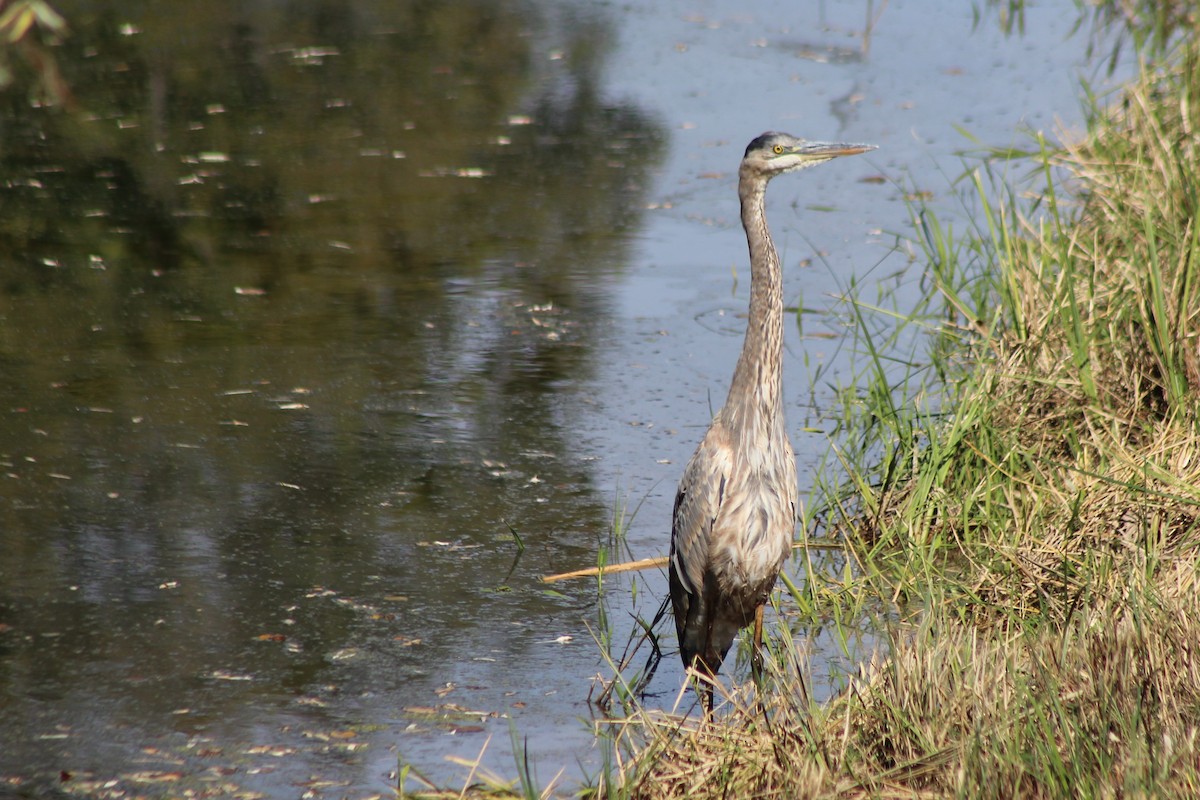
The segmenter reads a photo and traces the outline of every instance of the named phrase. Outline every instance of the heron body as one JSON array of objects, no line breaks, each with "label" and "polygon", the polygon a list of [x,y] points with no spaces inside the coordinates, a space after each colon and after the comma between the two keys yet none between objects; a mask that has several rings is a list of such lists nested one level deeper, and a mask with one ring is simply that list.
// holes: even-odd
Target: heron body
[{"label": "heron body", "polygon": [[[750,143],[740,164],[738,188],[751,265],[751,287],[747,331],[726,399],[684,470],[674,504],[669,571],[670,592],[683,665],[714,677],[740,629],[755,621],[755,673],[760,665],[762,611],[790,549],[796,520],[797,476],[793,451],[786,431],[782,395],[783,302],[781,269],[765,216],[765,191],[770,178],[836,158],[875,149],[869,145],[810,142],[782,133],[765,133]],[[707,709],[712,710],[711,686],[706,692]]]}]

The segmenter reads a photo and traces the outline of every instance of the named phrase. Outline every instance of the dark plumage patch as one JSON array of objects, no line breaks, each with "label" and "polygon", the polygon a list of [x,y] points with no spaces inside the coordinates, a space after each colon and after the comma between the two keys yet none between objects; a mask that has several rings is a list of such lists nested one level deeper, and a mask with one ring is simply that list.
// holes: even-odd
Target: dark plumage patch
[{"label": "dark plumage patch", "polygon": [[774,131],[770,131],[762,134],[750,142],[745,151],[744,157],[748,156],[754,150],[766,147],[771,140],[779,134]]}]

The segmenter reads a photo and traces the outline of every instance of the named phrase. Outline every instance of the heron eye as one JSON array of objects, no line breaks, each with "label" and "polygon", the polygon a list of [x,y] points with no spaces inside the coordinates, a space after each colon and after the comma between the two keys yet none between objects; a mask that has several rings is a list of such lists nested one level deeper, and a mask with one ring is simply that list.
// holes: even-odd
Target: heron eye
[{"label": "heron eye", "polygon": [[784,147],[780,144],[775,144],[772,149],[775,154],[778,155],[782,154],[784,151]]}]

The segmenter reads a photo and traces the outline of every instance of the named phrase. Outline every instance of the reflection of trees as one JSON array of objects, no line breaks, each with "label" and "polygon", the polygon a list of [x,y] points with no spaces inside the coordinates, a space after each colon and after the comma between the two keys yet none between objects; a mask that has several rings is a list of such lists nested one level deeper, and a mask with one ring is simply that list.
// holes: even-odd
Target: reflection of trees
[{"label": "reflection of trees", "polygon": [[[586,376],[606,306],[599,271],[620,269],[648,172],[661,151],[657,129],[634,108],[606,102],[596,87],[608,31],[594,18],[574,19],[559,75],[548,72],[528,30],[538,23],[532,4],[408,2],[233,4],[113,3],[71,16],[73,32],[58,59],[83,112],[33,108],[17,93],[0,94],[0,388],[15,423],[0,427],[0,450],[13,477],[0,484],[0,621],[29,598],[70,582],[82,590],[20,623],[78,633],[68,659],[54,647],[0,654],[0,687],[14,679],[21,661],[30,675],[60,673],[85,653],[101,661],[138,647],[148,667],[195,675],[222,649],[235,653],[305,586],[355,584],[364,572],[392,576],[429,617],[486,625],[478,588],[502,581],[513,551],[495,543],[504,521],[564,536],[555,546],[585,548],[607,518],[607,498],[595,499],[572,448],[569,385]],[[415,549],[424,538],[483,543],[470,562]],[[315,638],[348,636],[336,613],[310,629]],[[552,555],[546,542],[531,541],[527,567],[542,572]],[[535,475],[562,501],[535,505],[526,480]],[[518,613],[529,597],[516,593],[488,606],[490,614]],[[178,576],[186,591],[141,597],[138,590]]]}]

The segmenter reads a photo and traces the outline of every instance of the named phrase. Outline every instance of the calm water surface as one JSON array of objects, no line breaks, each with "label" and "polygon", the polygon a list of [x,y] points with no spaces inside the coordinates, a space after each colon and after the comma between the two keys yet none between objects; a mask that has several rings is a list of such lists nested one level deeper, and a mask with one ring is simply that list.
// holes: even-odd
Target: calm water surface
[{"label": "calm water surface", "polygon": [[[511,776],[510,722],[527,743],[542,782],[564,768],[568,784],[599,768],[588,697],[608,670],[591,633],[610,623],[618,640],[665,595],[661,574],[607,582],[541,583],[541,575],[595,564],[600,550],[612,551],[612,520],[637,506],[618,557],[662,554],[677,474],[723,395],[739,343],[749,281],[733,186],[743,144],[764,129],[880,144],[879,152],[774,184],[770,214],[787,272],[788,303],[820,308],[853,277],[905,296],[921,275],[894,243],[907,232],[906,189],[948,193],[965,127],[992,144],[1019,141],[1016,128],[1076,120],[1075,79],[1090,74],[1083,38],[1068,39],[1075,6],[1031,10],[1025,39],[1008,39],[961,3],[890,2],[865,37],[871,3],[639,3],[597,6],[544,2],[360,3],[175,4],[61,3],[74,33],[51,52],[74,99],[67,109],[31,103],[27,82],[0,95],[0,791],[108,796],[252,792],[271,797],[388,795],[401,761],[437,780],[458,780],[466,771],[444,757],[469,758]],[[822,404],[847,362],[836,321],[815,317],[787,343],[789,414],[803,477],[824,452]],[[649,702],[671,703],[682,677],[672,659],[656,676]]]}]

